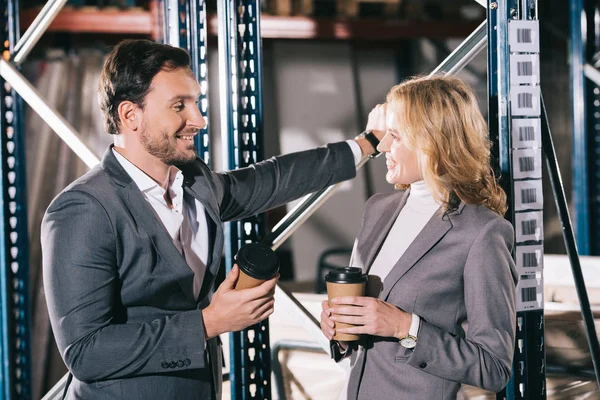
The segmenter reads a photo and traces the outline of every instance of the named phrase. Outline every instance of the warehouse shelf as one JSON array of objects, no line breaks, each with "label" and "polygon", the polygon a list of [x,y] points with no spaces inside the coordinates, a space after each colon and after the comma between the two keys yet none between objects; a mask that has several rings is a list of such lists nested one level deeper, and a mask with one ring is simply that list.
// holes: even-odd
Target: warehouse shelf
[{"label": "warehouse shelf", "polygon": [[[389,40],[424,37],[433,38],[466,37],[476,28],[481,21],[407,20],[355,19],[357,20],[292,16],[287,17],[268,15],[261,15],[261,34],[263,39],[321,39],[344,40]],[[157,13],[145,10],[91,9],[78,9],[69,8],[62,10],[47,30],[53,32],[125,34],[140,34],[156,38],[157,26]],[[21,28],[26,29],[40,10],[29,9],[21,13]],[[217,36],[217,15],[209,14],[208,19],[209,36]]]}]

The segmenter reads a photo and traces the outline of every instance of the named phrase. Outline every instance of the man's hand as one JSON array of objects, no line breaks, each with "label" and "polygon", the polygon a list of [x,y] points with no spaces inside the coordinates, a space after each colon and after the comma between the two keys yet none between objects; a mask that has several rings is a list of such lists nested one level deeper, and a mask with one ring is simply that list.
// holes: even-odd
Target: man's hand
[{"label": "man's hand", "polygon": [[[386,129],[386,103],[377,105],[369,114],[367,126],[365,131],[371,131],[380,142],[385,135]],[[355,140],[361,149],[361,153],[363,157],[376,153],[376,149],[374,149],[372,144],[367,140],[359,135]]]},{"label": "man's hand", "polygon": [[386,119],[387,103],[382,103],[384,104],[379,104],[375,107],[372,110],[369,114],[366,129],[368,131],[372,131],[379,140],[381,141],[387,129],[386,126]]},{"label": "man's hand", "polygon": [[341,328],[337,331],[341,333],[358,334],[367,334],[384,337],[394,337],[399,339],[407,335],[409,330],[412,319],[412,315],[407,313],[391,304],[376,298],[368,297],[359,297],[348,296],[331,299],[333,304],[329,311],[331,315],[330,318],[333,322],[341,322],[356,325],[358,326],[345,328]]},{"label": "man's hand", "polygon": [[274,291],[279,276],[265,282],[254,288],[239,290],[235,290],[235,284],[239,275],[239,267],[235,265],[218,288],[215,293],[209,306],[202,310],[205,330],[206,339],[220,335],[221,333],[239,331],[266,319],[274,310]]}]

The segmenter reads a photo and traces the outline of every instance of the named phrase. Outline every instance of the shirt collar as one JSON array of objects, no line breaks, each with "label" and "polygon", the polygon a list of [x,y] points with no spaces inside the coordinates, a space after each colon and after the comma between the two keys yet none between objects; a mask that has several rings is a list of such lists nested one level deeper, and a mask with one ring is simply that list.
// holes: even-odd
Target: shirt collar
[{"label": "shirt collar", "polygon": [[[164,195],[165,189],[163,188],[145,173],[117,151],[113,147],[112,151],[118,161],[141,191],[146,193]],[[177,189],[182,187],[183,181],[183,173],[178,169],[175,175],[170,174],[169,179],[169,187],[173,190],[178,191]]]}]

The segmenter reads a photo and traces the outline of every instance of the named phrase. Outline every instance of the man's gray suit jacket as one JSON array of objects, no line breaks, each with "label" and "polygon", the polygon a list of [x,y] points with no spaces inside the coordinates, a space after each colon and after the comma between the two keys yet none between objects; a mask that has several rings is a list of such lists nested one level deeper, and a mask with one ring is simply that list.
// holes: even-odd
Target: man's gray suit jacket
[{"label": "man's gray suit jacket", "polygon": [[208,399],[220,396],[221,368],[220,346],[213,340],[205,341],[201,308],[207,306],[222,257],[224,242],[222,222],[251,216],[354,176],[355,170],[352,152],[347,143],[343,142],[312,150],[276,157],[249,167],[226,173],[214,173],[199,159],[182,169],[184,176],[184,192],[200,201],[205,206],[209,233],[209,258],[203,284],[198,299],[193,296],[193,273],[174,245],[170,236],[138,188],[113,155],[111,145],[99,165],[74,182],[55,198],[44,216],[41,235],[45,292],[53,331],[60,353],[74,378],[68,392],[68,399]]},{"label": "man's gray suit jacket", "polygon": [[[352,356],[347,399],[441,400],[455,400],[462,383],[498,392],[507,384],[511,374],[516,325],[515,288],[517,274],[511,254],[514,240],[513,228],[506,220],[482,205],[466,205],[462,202],[456,211],[445,214],[439,212],[432,217],[385,278],[379,298],[421,318],[417,344],[413,351],[400,345],[397,339],[367,336]],[[365,208],[351,263],[368,271],[400,211],[406,203],[409,191],[376,195],[369,200]]]}]

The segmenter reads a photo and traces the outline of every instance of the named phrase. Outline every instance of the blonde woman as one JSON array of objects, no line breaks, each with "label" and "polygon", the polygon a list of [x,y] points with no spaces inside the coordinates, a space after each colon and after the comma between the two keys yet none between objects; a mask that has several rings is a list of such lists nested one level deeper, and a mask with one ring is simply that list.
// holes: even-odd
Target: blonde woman
[{"label": "blonde woman", "polygon": [[368,297],[341,297],[322,304],[321,329],[331,341],[337,322],[355,324],[350,328],[340,328],[339,332],[361,334],[361,340],[355,343],[334,342],[334,358],[351,357],[351,371],[342,399],[456,399],[463,383],[496,392],[504,388],[511,375],[516,323],[515,290],[517,276],[511,255],[514,239],[512,226],[502,217],[507,210],[505,193],[497,183],[490,167],[490,143],[486,125],[471,89],[458,78],[435,76],[414,78],[391,88],[386,104],[376,107],[369,116],[368,130],[385,130],[385,135],[376,149],[385,154],[387,169],[386,180],[400,189],[393,193],[375,195],[367,202],[350,264],[360,267],[369,274]]}]

